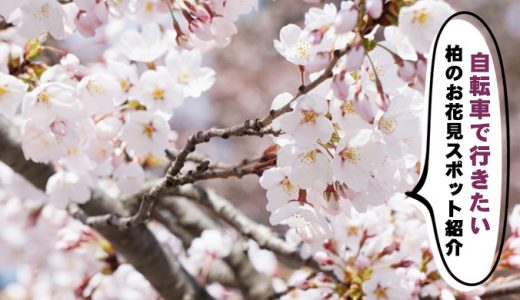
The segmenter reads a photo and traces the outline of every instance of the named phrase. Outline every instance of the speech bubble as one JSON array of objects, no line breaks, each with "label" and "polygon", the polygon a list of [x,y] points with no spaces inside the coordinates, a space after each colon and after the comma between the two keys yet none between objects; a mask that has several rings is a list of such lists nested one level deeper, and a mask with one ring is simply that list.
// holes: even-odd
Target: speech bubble
[{"label": "speech bubble", "polygon": [[406,194],[420,202],[418,206],[427,219],[431,247],[436,264],[443,279],[454,288],[466,292],[485,282],[497,267],[503,246],[507,221],[509,174],[509,123],[506,84],[503,65],[496,39],[488,26],[480,17],[470,12],[458,12],[450,17],[442,26],[432,47],[428,68],[428,107],[425,120],[421,177],[415,188]]}]

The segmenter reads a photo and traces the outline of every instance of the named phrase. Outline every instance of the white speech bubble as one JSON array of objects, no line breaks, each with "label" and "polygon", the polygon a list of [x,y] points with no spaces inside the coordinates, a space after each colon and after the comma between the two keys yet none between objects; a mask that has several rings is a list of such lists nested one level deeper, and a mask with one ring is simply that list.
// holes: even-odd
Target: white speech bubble
[{"label": "white speech bubble", "polygon": [[[467,291],[485,282],[491,275],[497,266],[504,239],[508,201],[509,169],[509,138],[506,85],[501,57],[495,38],[486,23],[473,13],[459,12],[448,19],[442,27],[430,52],[428,71],[429,76],[428,105],[424,135],[421,178],[413,191],[406,194],[422,203],[418,205],[425,215],[429,225],[430,245],[440,274],[448,284],[457,289]],[[462,98],[456,99],[457,93],[451,93],[451,100],[448,96],[448,88],[451,84],[462,87]],[[459,105],[454,103],[462,104],[462,113],[448,112],[448,104],[455,110]],[[463,174],[447,174],[448,170],[460,170]],[[460,46],[462,56],[458,57],[456,47]],[[449,62],[447,57],[448,47],[452,48]],[[460,78],[456,81],[458,68],[462,71]],[[456,166],[461,161],[462,168],[451,167],[452,163]],[[453,184],[462,185],[460,192]],[[485,183],[481,175],[488,174]],[[477,126],[482,126],[479,137]],[[450,157],[446,155],[458,148]],[[450,208],[450,199],[455,207]],[[459,126],[462,137],[458,136]],[[486,43],[486,36],[491,43]],[[471,159],[472,152],[475,159]]]}]

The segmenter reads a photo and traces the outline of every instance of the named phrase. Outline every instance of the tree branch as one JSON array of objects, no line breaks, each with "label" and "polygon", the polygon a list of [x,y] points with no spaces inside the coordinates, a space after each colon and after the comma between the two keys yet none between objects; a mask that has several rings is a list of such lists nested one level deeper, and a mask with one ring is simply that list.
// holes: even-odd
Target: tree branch
[{"label": "tree branch", "polygon": [[520,292],[520,280],[514,280],[512,281],[498,284],[494,285],[490,285],[485,288],[485,292],[481,295],[479,296],[483,299],[491,299],[495,297],[503,296],[508,295],[518,295]]},{"label": "tree branch", "polygon": [[[225,267],[230,267],[234,274],[232,274],[246,299],[260,300],[269,299],[274,293],[270,278],[267,276],[258,272],[251,263],[245,252],[247,249],[245,241],[240,238],[234,243],[230,254],[222,260],[215,260],[212,265],[208,274],[209,281],[216,279],[220,281],[230,276],[221,270],[217,273],[216,267],[220,264],[221,269],[223,263]],[[159,206],[167,208],[176,218],[181,226],[195,236],[200,236],[203,231],[209,229],[221,229],[219,225],[213,220],[196,205],[192,202],[186,199],[177,197],[165,197],[159,202]]]},{"label": "tree branch", "polygon": [[274,119],[292,110],[291,103],[302,95],[311,91],[325,81],[333,76],[332,70],[341,57],[345,55],[350,49],[350,45],[347,45],[343,50],[334,50],[332,58],[328,65],[320,76],[308,84],[300,86],[298,92],[286,105],[279,109],[270,111],[269,115],[261,119],[247,120],[242,124],[223,129],[213,128],[206,131],[200,131],[188,138],[186,145],[181,151],[177,153],[176,158],[168,169],[164,178],[143,195],[138,209],[136,213],[129,217],[124,217],[116,214],[112,214],[95,217],[90,219],[94,224],[113,225],[123,229],[134,227],[150,219],[152,210],[159,198],[167,193],[167,191],[179,186],[194,181],[185,179],[179,175],[187,160],[189,155],[194,152],[198,144],[209,142],[213,138],[218,137],[226,139],[232,136],[236,136],[255,135],[262,136],[272,131],[267,126],[271,124]]},{"label": "tree branch", "polygon": [[316,270],[321,271],[319,266],[312,258],[304,259],[300,256],[298,248],[290,244],[276,235],[269,227],[256,223],[236,208],[228,201],[211,190],[205,190],[198,186],[187,185],[179,188],[175,191],[176,194],[190,199],[212,210],[217,216],[225,221],[243,235],[256,241],[260,247],[272,251],[286,264],[294,268],[306,266]]}]

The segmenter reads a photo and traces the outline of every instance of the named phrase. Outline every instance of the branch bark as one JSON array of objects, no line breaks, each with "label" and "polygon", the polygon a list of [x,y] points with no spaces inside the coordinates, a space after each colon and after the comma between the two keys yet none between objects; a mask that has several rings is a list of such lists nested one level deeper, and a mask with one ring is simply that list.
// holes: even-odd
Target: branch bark
[{"label": "branch bark", "polygon": [[256,241],[260,247],[272,251],[287,265],[294,268],[306,266],[319,271],[321,270],[318,264],[310,258],[305,260],[300,256],[298,247],[292,245],[279,237],[268,227],[264,225],[256,223],[239,210],[234,207],[228,200],[220,196],[212,190],[206,190],[199,186],[187,185],[177,189],[174,193],[180,196],[188,198],[210,209],[220,218],[225,221],[243,235]]},{"label": "branch bark", "polygon": [[[222,260],[218,260],[214,261],[208,275],[208,281],[215,280],[221,282],[229,275],[224,272],[216,270],[215,263],[220,264],[224,263],[226,267],[230,267],[239,289],[241,290],[246,299],[261,300],[269,299],[274,293],[271,281],[269,277],[257,271],[250,261],[246,253],[247,248],[246,243],[241,237],[233,245],[231,253]],[[164,197],[159,203],[159,207],[164,207],[174,214],[183,229],[187,230],[195,236],[199,236],[205,229],[221,229],[219,225],[205,213],[196,205],[187,199],[176,197]]]},{"label": "branch bark", "polygon": [[492,299],[495,297],[510,295],[516,295],[520,294],[520,280],[514,280],[512,281],[499,284],[487,286],[484,293],[480,296],[483,299]]}]

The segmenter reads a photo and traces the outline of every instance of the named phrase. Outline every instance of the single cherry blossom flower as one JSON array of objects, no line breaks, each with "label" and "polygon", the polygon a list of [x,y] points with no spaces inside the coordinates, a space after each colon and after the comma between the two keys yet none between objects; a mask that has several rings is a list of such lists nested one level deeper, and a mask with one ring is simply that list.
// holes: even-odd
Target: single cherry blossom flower
[{"label": "single cherry blossom flower", "polygon": [[164,54],[165,54],[168,48],[168,42],[163,36],[160,28],[156,23],[143,25],[141,33],[134,30],[126,30],[121,37],[120,43],[123,52],[129,60],[148,63],[153,62]]},{"label": "single cherry blossom flower", "polygon": [[413,5],[402,8],[399,13],[399,28],[409,39],[418,52],[424,53],[428,53],[435,37],[437,34],[440,28],[447,18],[455,12],[451,6],[445,2],[432,0],[416,1]]},{"label": "single cherry blossom flower", "polygon": [[[137,70],[135,64],[130,64],[112,60],[107,61],[107,67],[106,71],[111,75],[118,81],[121,92],[121,94],[127,97],[133,94],[134,90],[138,84],[139,78]],[[119,105],[123,102],[121,101],[115,105]],[[121,100],[125,99],[122,96]]]},{"label": "single cherry blossom flower", "polygon": [[27,91],[28,85],[24,83],[20,80],[13,76],[2,73],[0,73],[0,113],[9,118],[14,116]]},{"label": "single cherry blossom flower", "polygon": [[321,192],[324,191],[327,185],[332,182],[332,172],[327,154],[323,150],[303,148],[293,144],[282,147],[278,152],[278,166],[283,167],[291,167],[291,172],[287,174],[289,181],[293,184],[302,188],[314,188]]},{"label": "single cherry blossom flower", "polygon": [[372,170],[380,165],[384,160],[384,155],[381,153],[382,145],[370,142],[371,134],[369,131],[362,131],[357,135],[349,140],[343,139],[338,146],[334,157],[332,166],[334,177],[341,182],[347,184],[348,188],[354,191],[362,191],[367,189],[371,176]]},{"label": "single cherry blossom flower", "polygon": [[189,51],[185,50],[178,51],[176,50],[170,50],[165,59],[165,65],[174,81],[182,88],[186,97],[200,97],[201,93],[209,89],[215,83],[215,74],[214,70],[208,67],[201,67],[202,55],[200,51],[194,50]]},{"label": "single cherry blossom flower", "polygon": [[21,14],[13,21],[17,26],[20,33],[26,37],[33,38],[46,31],[48,31],[54,38],[59,39],[65,38],[65,24],[64,20],[65,16],[61,4],[53,0],[32,0],[30,1],[25,1],[21,6]]},{"label": "single cherry blossom flower", "polygon": [[85,77],[81,80],[77,86],[77,93],[79,98],[82,102],[85,109],[91,114],[109,114],[114,110],[115,104],[120,101],[121,96],[120,91],[120,87],[116,79],[112,76],[100,73],[96,73]]},{"label": "single cherry blossom flower", "polygon": [[139,22],[143,24],[154,23],[161,23],[166,20],[169,16],[167,9],[163,9],[164,3],[159,0],[145,0],[141,1],[136,1],[136,10],[134,14],[135,19]]},{"label": "single cherry blossom flower", "polygon": [[57,82],[53,82],[40,85],[25,95],[22,107],[22,114],[25,119],[32,118],[30,119],[38,120],[43,123],[50,124],[55,118],[74,119],[84,114],[82,103],[74,96],[74,90],[71,86]]},{"label": "single cherry blossom flower", "polygon": [[168,137],[170,130],[169,126],[165,119],[160,116],[148,111],[136,111],[128,115],[126,122],[122,129],[121,138],[126,144],[128,149],[133,152],[134,155],[140,157],[151,154],[156,156],[163,157],[168,144]]},{"label": "single cherry blossom flower", "polygon": [[289,177],[291,171],[291,167],[285,167],[281,168],[272,168],[264,171],[260,179],[260,185],[267,190],[267,194],[266,194],[268,201],[266,208],[269,211],[273,212],[292,200],[297,200],[299,195],[299,187],[292,183]]},{"label": "single cherry blossom flower", "polygon": [[335,5],[331,3],[327,3],[322,8],[314,7],[310,8],[305,15],[305,28],[309,30],[318,30],[331,25],[334,21],[336,17],[337,10]]},{"label": "single cherry blossom flower", "polygon": [[164,67],[161,67],[156,70],[148,70],[143,73],[140,78],[137,98],[142,104],[146,105],[147,109],[153,111],[161,111],[171,116],[173,109],[179,106],[183,103],[184,97],[181,86],[174,82],[167,80],[172,77]]},{"label": "single cherry blossom flower", "polygon": [[304,95],[297,99],[297,103],[293,111],[285,114],[280,117],[280,126],[283,131],[293,136],[297,145],[304,147],[313,147],[317,142],[326,143],[329,141],[334,131],[333,125],[326,116],[328,112],[328,104],[326,99],[309,95]]},{"label": "single cherry blossom flower", "polygon": [[327,51],[331,45],[332,40],[330,39],[330,35],[326,34],[322,40],[318,44],[314,44],[310,33],[293,24],[289,24],[282,28],[280,32],[280,40],[275,40],[274,43],[276,50],[290,62],[300,66],[307,66],[317,53]]}]

